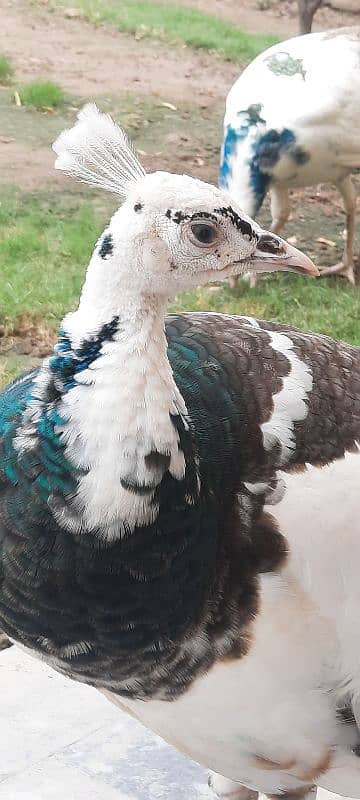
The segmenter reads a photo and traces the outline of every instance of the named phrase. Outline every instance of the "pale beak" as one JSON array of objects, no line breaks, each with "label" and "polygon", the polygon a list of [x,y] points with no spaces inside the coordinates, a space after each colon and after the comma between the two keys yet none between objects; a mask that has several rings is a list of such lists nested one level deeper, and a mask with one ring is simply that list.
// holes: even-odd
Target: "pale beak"
[{"label": "pale beak", "polygon": [[255,251],[248,261],[247,264],[249,271],[259,272],[282,271],[290,271],[309,276],[319,276],[319,271],[309,257],[276,235],[266,232],[262,232]]}]

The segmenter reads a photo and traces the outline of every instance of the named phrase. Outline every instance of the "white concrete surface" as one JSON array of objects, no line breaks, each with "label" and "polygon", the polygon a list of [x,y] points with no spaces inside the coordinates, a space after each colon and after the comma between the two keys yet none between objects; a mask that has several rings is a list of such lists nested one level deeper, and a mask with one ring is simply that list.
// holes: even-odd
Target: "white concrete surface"
[{"label": "white concrete surface", "polygon": [[[31,658],[16,647],[0,652],[0,800],[209,800],[214,797],[208,788],[206,771],[181,755],[109,703],[96,690],[73,682],[57,674],[41,662]],[[317,800],[337,800],[337,796],[320,790]]]}]

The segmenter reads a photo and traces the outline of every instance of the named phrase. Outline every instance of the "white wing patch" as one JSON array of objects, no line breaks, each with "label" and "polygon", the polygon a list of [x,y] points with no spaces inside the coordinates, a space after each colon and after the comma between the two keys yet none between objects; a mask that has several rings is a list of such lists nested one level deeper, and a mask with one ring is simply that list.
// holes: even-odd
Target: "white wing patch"
[{"label": "white wing patch", "polygon": [[257,329],[261,330],[261,328],[258,322],[254,317],[250,316],[241,315],[241,319],[244,320],[253,327]]},{"label": "white wing patch", "polygon": [[267,331],[270,338],[270,344],[273,349],[286,356],[291,366],[291,371],[283,380],[282,388],[273,398],[274,405],[270,419],[261,425],[265,450],[271,450],[274,445],[279,443],[281,447],[280,464],[284,465],[290,457],[295,447],[294,428],[294,423],[306,419],[308,408],[306,401],[307,397],[313,386],[312,374],[307,364],[299,358],[293,350],[294,344],[287,335],[272,331]]}]

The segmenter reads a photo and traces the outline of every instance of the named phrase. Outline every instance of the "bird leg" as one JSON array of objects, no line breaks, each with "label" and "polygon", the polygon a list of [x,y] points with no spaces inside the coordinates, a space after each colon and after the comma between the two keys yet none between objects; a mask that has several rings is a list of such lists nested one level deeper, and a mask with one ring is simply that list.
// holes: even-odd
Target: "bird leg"
[{"label": "bird leg", "polygon": [[231,289],[235,289],[237,285],[238,281],[238,277],[237,275],[233,275],[229,277],[229,284]]},{"label": "bird leg", "polygon": [[280,233],[280,231],[287,222],[290,212],[289,194],[287,189],[278,187],[279,186],[274,185],[271,190],[271,210],[272,222],[270,230],[276,234]]},{"label": "bird leg", "polygon": [[342,196],[346,215],[346,238],[344,251],[342,261],[330,267],[324,268],[320,268],[320,277],[336,274],[342,275],[348,279],[352,284],[355,284],[354,255],[353,249],[354,247],[356,210],[356,192],[350,175],[346,178],[337,184],[337,186]]},{"label": "bird leg", "polygon": [[[279,186],[274,185],[271,190],[271,211],[272,221],[270,229],[273,233],[278,234],[287,222],[290,211],[289,194],[287,189],[278,187]],[[255,274],[249,274],[249,282],[250,288],[256,288],[259,279],[259,275]]]}]

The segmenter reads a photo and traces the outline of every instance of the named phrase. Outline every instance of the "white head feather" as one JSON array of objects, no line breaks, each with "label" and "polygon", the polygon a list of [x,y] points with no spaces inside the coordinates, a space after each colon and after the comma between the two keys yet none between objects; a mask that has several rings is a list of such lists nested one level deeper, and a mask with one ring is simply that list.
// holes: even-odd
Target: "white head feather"
[{"label": "white head feather", "polygon": [[95,104],[91,103],[84,106],[78,115],[78,120],[73,127],[62,132],[53,144],[53,149],[58,156],[54,167],[81,181],[116,194],[124,199],[127,195],[132,184],[146,175],[145,171],[136,156],[132,146],[125,133],[113,120],[110,115],[101,113]]}]

